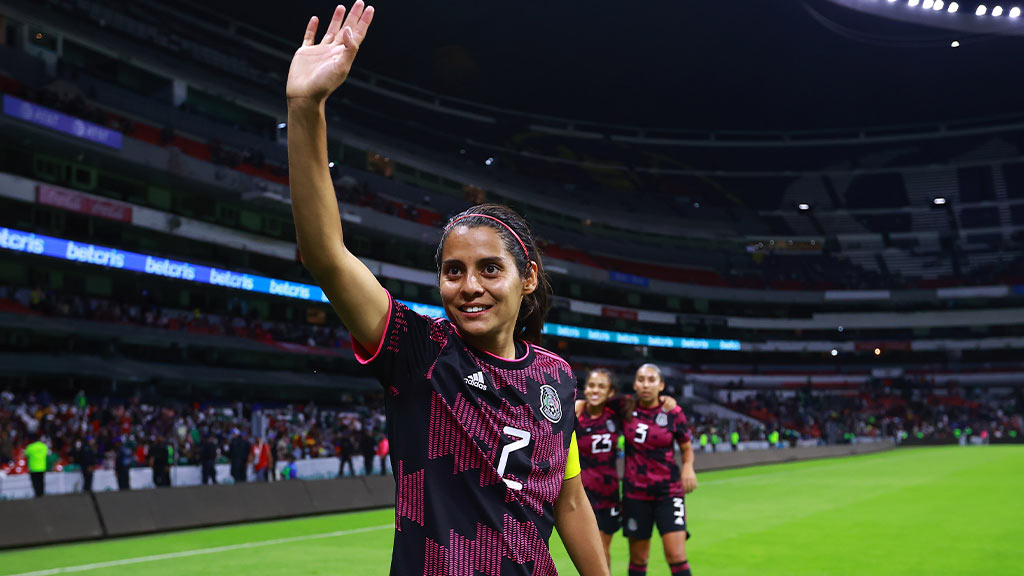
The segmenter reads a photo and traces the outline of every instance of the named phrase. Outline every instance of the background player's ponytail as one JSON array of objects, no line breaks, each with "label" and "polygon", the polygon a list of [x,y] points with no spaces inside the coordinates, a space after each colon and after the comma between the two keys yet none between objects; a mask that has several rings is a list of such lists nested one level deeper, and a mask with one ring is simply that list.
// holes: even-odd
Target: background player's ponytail
[{"label": "background player's ponytail", "polygon": [[[520,215],[507,206],[495,204],[481,204],[470,208],[452,218],[445,227],[435,255],[435,263],[439,275],[441,270],[442,250],[453,223],[471,228],[480,227],[488,227],[494,229],[500,236],[506,249],[514,259],[521,277],[525,277],[529,271],[529,264],[532,260],[537,266],[538,284],[534,292],[523,297],[515,328],[515,337],[539,345],[545,320],[551,305],[552,289],[543,268],[542,257],[532,232],[527,223]],[[481,215],[486,217],[467,217],[472,215]]]}]

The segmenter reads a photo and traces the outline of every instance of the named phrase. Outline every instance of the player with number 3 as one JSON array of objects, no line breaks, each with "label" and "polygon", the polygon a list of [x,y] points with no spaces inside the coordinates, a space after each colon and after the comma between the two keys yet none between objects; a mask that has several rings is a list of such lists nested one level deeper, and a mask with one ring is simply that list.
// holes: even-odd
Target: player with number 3
[{"label": "player with number 3", "polygon": [[[685,495],[698,487],[693,465],[694,459],[687,422],[680,406],[666,412],[660,409],[659,395],[665,387],[664,377],[659,367],[653,364],[645,364],[637,370],[634,382],[636,405],[625,421],[623,429],[626,447],[626,460],[623,497],[624,535],[630,539],[630,553],[629,576],[644,576],[647,572],[651,535],[656,522],[663,543],[665,556],[673,576],[691,576],[685,548],[688,535],[685,511]],[[676,463],[674,448],[677,443],[682,454],[682,467]]]}]

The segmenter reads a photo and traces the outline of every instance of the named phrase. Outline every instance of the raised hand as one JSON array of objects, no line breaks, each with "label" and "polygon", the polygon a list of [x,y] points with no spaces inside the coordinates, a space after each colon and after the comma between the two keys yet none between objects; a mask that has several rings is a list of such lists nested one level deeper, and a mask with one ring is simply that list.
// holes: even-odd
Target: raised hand
[{"label": "raised hand", "polygon": [[311,103],[320,103],[342,84],[348,75],[359,47],[365,37],[373,18],[374,10],[372,6],[365,6],[363,0],[356,0],[346,18],[346,8],[341,5],[337,6],[325,34],[320,43],[314,43],[319,21],[314,15],[308,23],[302,45],[294,54],[289,71],[286,88],[286,94],[289,101],[307,100]]}]

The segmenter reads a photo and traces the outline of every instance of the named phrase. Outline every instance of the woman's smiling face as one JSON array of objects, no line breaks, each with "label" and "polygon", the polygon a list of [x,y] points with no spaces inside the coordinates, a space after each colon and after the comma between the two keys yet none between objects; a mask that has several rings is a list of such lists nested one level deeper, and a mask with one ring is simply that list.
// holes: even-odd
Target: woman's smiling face
[{"label": "woman's smiling face", "polygon": [[476,347],[502,357],[514,357],[514,329],[524,295],[531,293],[537,288],[536,264],[532,264],[529,277],[523,278],[517,269],[515,260],[505,247],[502,237],[495,229],[487,226],[470,227],[457,225],[447,235],[442,252],[439,286],[442,302],[448,316],[463,337]]}]

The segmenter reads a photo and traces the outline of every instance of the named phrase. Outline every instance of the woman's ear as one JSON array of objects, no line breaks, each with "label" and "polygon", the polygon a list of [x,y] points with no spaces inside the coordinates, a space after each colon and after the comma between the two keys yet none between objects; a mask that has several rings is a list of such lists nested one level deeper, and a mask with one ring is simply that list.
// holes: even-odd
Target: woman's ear
[{"label": "woman's ear", "polygon": [[525,295],[533,293],[537,288],[539,283],[538,266],[534,260],[529,263],[529,268],[526,275],[523,279],[523,294]]}]

